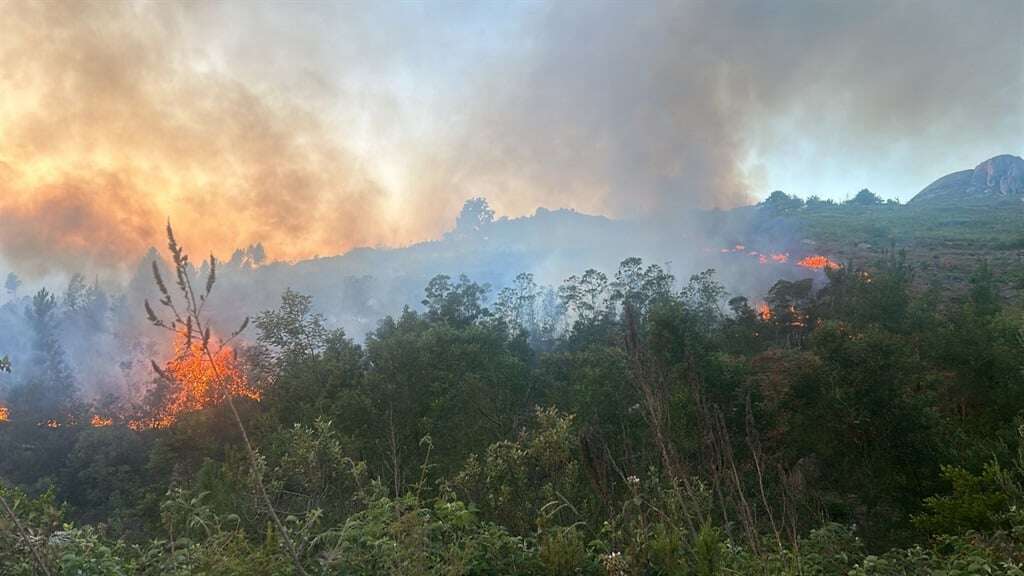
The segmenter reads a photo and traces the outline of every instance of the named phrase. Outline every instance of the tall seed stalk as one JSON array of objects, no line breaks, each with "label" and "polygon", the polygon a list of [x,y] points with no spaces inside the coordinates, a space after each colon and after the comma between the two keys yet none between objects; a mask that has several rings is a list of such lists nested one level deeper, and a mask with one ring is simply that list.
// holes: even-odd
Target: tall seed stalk
[{"label": "tall seed stalk", "polygon": [[[229,342],[242,333],[249,324],[248,316],[242,323],[226,340],[220,340],[215,352],[211,346],[211,328],[203,313],[216,280],[216,259],[211,253],[209,261],[209,272],[202,290],[197,297],[189,271],[189,258],[175,238],[169,221],[167,227],[168,246],[173,259],[176,285],[183,301],[185,308],[179,308],[163,280],[156,260],[152,264],[154,280],[161,295],[159,302],[170,314],[170,320],[166,321],[156,314],[148,299],[144,304],[148,320],[156,327],[167,330],[184,339],[186,353],[191,351],[193,342],[198,342],[203,356],[210,362],[216,382],[228,405],[245,447],[257,495],[262,501],[281,539],[281,543],[291,558],[299,575],[306,576],[299,553],[288,531],[276,511],[263,482],[263,463],[250,438],[234,402],[232,392],[225,377],[221,374],[215,359]],[[172,379],[154,362],[150,362],[159,376],[168,380]]]}]

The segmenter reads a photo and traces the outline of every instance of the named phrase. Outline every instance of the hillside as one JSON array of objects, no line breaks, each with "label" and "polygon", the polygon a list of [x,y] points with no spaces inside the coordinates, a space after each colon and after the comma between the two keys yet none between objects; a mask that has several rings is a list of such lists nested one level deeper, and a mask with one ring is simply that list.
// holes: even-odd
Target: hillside
[{"label": "hillside", "polygon": [[[1021,158],[1005,155],[981,163],[977,169],[943,176],[907,204],[866,201],[839,203],[790,199],[721,211],[694,211],[672,217],[641,220],[614,219],[565,209],[539,209],[532,215],[516,218],[494,218],[483,199],[470,200],[449,232],[438,239],[396,248],[360,248],[341,255],[287,263],[263,263],[243,250],[225,264],[222,275],[225,292],[237,295],[220,306],[231,323],[256,310],[272,307],[287,287],[312,296],[332,325],[342,326],[357,339],[374,328],[380,317],[399,313],[403,306],[419,304],[424,284],[436,274],[463,275],[492,287],[492,295],[522,272],[532,273],[539,284],[557,287],[562,281],[591,267],[609,273],[624,259],[633,255],[665,266],[682,279],[712,267],[729,293],[760,300],[778,279],[815,278],[823,286],[824,273],[796,265],[802,258],[820,254],[839,262],[868,267],[892,251],[903,251],[915,270],[918,289],[937,284],[956,297],[983,260],[989,262],[1004,297],[1019,298],[1024,257],[1024,202],[1005,203],[1020,192]],[[148,289],[149,265],[144,262],[134,284]]]},{"label": "hillside", "polygon": [[1017,298],[1024,283],[1024,201],[1024,160],[1016,156],[1001,155],[980,163],[977,168],[943,176],[925,188],[906,204],[875,200],[840,203],[791,199],[787,202],[761,203],[752,219],[751,231],[779,228],[793,231],[803,242],[839,261],[864,266],[891,252],[903,252],[915,269],[917,287],[939,286],[954,296],[962,292],[970,276],[984,260],[989,263],[1005,298]]},{"label": "hillside", "polygon": [[961,206],[969,204],[1004,204],[1024,201],[1024,159],[1008,154],[994,157],[982,162],[972,170],[964,170],[944,176],[935,181],[912,198],[908,204],[918,207],[948,205]]}]

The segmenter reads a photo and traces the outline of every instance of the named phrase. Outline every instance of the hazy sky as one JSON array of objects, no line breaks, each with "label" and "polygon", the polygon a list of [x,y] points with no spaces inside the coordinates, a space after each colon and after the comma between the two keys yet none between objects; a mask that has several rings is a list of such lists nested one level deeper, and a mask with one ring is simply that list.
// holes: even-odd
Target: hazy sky
[{"label": "hazy sky", "polygon": [[167,217],[194,250],[226,251],[262,240],[273,258],[291,259],[338,253],[356,245],[398,245],[439,236],[468,196],[486,195],[500,214],[517,216],[546,205],[624,217],[662,215],[697,207],[729,207],[756,200],[775,189],[842,199],[865,186],[885,197],[908,198],[935,178],[1000,153],[1024,154],[1024,1],[833,2],[283,3],[9,2],[0,21],[0,256],[27,273],[124,263],[159,241]]}]

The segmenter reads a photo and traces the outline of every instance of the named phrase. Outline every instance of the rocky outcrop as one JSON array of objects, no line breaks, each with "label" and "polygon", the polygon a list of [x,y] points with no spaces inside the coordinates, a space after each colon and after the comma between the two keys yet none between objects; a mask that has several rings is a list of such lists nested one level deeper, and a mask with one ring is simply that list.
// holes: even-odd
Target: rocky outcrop
[{"label": "rocky outcrop", "polygon": [[961,171],[943,176],[925,188],[910,200],[910,204],[917,206],[933,204],[968,203],[997,203],[1013,200],[1019,201],[1024,200],[1024,159],[1011,155],[999,155],[983,162],[974,169]]}]

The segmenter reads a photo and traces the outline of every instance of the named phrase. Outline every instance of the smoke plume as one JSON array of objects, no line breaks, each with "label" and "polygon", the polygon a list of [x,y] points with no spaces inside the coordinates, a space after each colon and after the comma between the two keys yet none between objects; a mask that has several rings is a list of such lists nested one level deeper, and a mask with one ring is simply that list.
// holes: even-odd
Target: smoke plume
[{"label": "smoke plume", "polygon": [[160,241],[164,220],[171,217],[187,245],[220,253],[260,241],[277,260],[339,253],[357,245],[400,245],[440,235],[466,197],[485,195],[502,214],[522,215],[542,205],[629,217],[670,219],[684,210],[745,204],[783,181],[811,182],[822,189],[791,190],[803,194],[842,194],[828,187],[853,175],[874,173],[904,198],[938,174],[971,165],[995,153],[1019,152],[1024,126],[1024,5],[1018,2],[743,2],[375,5],[99,3],[13,3],[5,6],[0,35],[0,253],[22,271],[123,266]]}]

